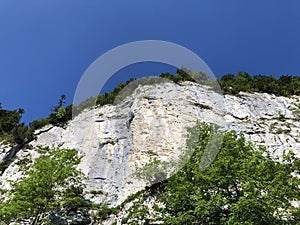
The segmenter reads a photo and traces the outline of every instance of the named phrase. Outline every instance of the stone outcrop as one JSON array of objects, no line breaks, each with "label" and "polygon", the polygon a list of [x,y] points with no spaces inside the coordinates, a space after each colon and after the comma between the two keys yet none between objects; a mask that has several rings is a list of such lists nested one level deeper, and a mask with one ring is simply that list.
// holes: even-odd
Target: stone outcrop
[{"label": "stone outcrop", "polygon": [[[0,188],[10,188],[8,180],[18,180],[22,175],[22,165],[28,166],[41,154],[36,150],[40,146],[50,146],[65,148],[76,148],[82,157],[79,167],[88,176],[86,191],[86,197],[96,203],[107,202],[112,205],[116,205],[122,202],[127,196],[144,188],[145,182],[136,179],[132,174],[137,166],[142,166],[152,157],[157,157],[163,161],[175,161],[185,147],[187,128],[194,126],[197,120],[216,124],[227,130],[235,130],[244,134],[247,140],[251,141],[257,145],[265,146],[275,157],[279,157],[287,151],[292,150],[300,157],[300,119],[292,112],[298,108],[294,105],[300,102],[300,98],[295,96],[290,98],[278,97],[273,95],[257,93],[240,93],[240,97],[219,94],[208,87],[193,83],[186,82],[179,85],[174,83],[165,83],[146,86],[139,86],[132,94],[116,105],[109,105],[84,111],[69,122],[65,128],[57,127],[44,127],[45,132],[40,132],[36,140],[30,143],[33,148],[20,150],[17,154],[16,158],[4,172],[0,178]],[[0,157],[4,156],[9,147],[3,145],[0,149]]]}]

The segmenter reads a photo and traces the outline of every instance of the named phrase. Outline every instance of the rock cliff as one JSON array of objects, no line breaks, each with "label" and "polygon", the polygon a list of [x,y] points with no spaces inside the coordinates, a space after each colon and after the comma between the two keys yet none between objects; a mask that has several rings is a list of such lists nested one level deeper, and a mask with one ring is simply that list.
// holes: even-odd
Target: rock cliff
[{"label": "rock cliff", "polygon": [[[144,188],[146,182],[137,180],[132,174],[136,166],[143,166],[153,155],[164,161],[175,161],[185,146],[187,128],[194,126],[197,120],[216,124],[227,130],[235,130],[244,134],[247,140],[251,141],[257,145],[265,146],[274,157],[280,157],[285,151],[293,150],[300,158],[300,120],[294,112],[297,108],[296,104],[300,104],[300,98],[295,96],[290,98],[258,93],[240,93],[239,97],[220,94],[205,86],[189,82],[179,84],[171,83],[164,83],[152,85],[140,86],[132,94],[116,105],[108,105],[98,108],[86,110],[74,118],[65,128],[57,127],[46,127],[41,130],[36,140],[30,143],[32,147],[18,152],[16,158],[4,172],[0,178],[0,188],[10,188],[8,180],[17,180],[23,175],[22,166],[28,166],[40,153],[34,149],[39,146],[55,146],[65,148],[76,148],[83,157],[79,166],[87,177],[86,197],[96,203],[107,202],[113,206],[122,202],[127,196]],[[8,146],[1,146],[0,151],[0,161],[8,151]]]}]

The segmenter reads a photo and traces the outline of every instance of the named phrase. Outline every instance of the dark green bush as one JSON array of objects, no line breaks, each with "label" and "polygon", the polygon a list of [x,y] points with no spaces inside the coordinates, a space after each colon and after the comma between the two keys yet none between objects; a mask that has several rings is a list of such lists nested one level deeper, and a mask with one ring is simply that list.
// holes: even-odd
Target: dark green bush
[{"label": "dark green bush", "polygon": [[247,92],[256,92],[274,94],[278,96],[284,96],[288,97],[294,95],[300,95],[300,77],[296,76],[292,76],[282,75],[277,80],[274,76],[257,75],[251,76],[246,73],[239,72],[236,76],[232,74],[227,74],[222,77],[219,82],[224,93],[227,94],[237,95],[240,91]]}]

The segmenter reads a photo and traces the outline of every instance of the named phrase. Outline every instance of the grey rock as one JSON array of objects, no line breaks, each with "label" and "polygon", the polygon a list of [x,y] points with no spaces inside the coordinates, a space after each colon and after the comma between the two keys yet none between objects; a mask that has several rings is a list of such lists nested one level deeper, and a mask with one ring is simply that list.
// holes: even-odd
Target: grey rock
[{"label": "grey rock", "polygon": [[[34,148],[22,150],[17,153],[17,158],[9,167],[0,178],[0,188],[10,189],[8,180],[18,180],[23,174],[16,162],[23,157],[29,157],[34,161],[40,154],[33,149],[39,146],[50,146],[65,148],[76,148],[83,157],[79,167],[87,176],[86,185],[86,198],[96,203],[106,202],[113,206],[119,204],[132,194],[145,187],[146,182],[133,176],[136,166],[140,167],[146,164],[151,157],[157,157],[161,160],[175,162],[185,147],[187,128],[195,125],[198,120],[216,124],[227,130],[233,130],[243,133],[247,140],[254,142],[257,146],[261,145],[266,147],[275,158],[290,150],[300,157],[300,121],[293,115],[294,103],[300,103],[300,98],[295,96],[291,98],[277,97],[273,95],[258,93],[241,93],[241,97],[218,94],[208,87],[188,82],[179,85],[171,83],[158,84],[151,86],[139,86],[132,95],[127,97],[120,103],[116,105],[109,105],[84,111],[69,122],[65,128],[57,127],[45,127],[36,140],[30,143]],[[0,159],[6,152],[7,146],[0,146]],[[102,194],[91,194],[91,192],[103,190]]]}]

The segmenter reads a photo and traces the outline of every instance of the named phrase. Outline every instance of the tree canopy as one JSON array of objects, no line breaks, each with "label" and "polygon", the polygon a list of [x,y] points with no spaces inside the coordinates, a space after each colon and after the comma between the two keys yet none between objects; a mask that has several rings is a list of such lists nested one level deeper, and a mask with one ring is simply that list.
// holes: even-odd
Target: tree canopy
[{"label": "tree canopy", "polygon": [[0,140],[9,142],[13,144],[20,145],[21,145],[28,141],[33,140],[33,131],[27,126],[23,123],[20,122],[23,112],[24,114],[24,109],[11,110],[7,110],[2,108],[1,103],[0,106]]},{"label": "tree canopy", "polygon": [[[300,174],[300,160],[295,157],[293,153],[289,153],[283,157],[281,162],[277,159],[271,158],[265,148],[255,148],[252,144],[247,142],[243,136],[233,131],[225,133],[221,148],[217,156],[210,166],[203,171],[200,170],[201,159],[213,129],[211,125],[200,123],[191,132],[200,131],[196,134],[197,140],[194,139],[195,133],[189,136],[188,141],[193,151],[191,158],[180,171],[164,182],[153,185],[149,188],[159,204],[165,206],[154,205],[151,212],[143,205],[143,201],[137,202],[128,210],[129,214],[124,220],[128,224],[135,224],[138,218],[146,223],[151,224],[159,221],[165,224],[245,224],[249,225],[264,224],[300,224],[300,210],[292,204],[292,201],[300,201],[300,177],[295,175]],[[143,193],[141,200],[150,195],[148,191]],[[191,144],[191,136],[194,136]]]},{"label": "tree canopy", "polygon": [[168,215],[165,219],[166,224],[290,224],[296,224],[300,219],[297,214],[298,209],[293,207],[292,201],[300,201],[300,179],[294,173],[299,174],[300,170],[300,161],[291,153],[284,156],[283,162],[271,159],[267,151],[263,148],[256,149],[249,143],[247,143],[242,135],[238,135],[233,131],[227,132],[224,137],[222,147],[218,155],[211,165],[205,171],[199,172],[199,165],[210,134],[210,127],[204,124],[199,135],[198,143],[194,147],[195,151],[191,159],[181,171],[167,181],[162,199],[166,207],[164,212]]},{"label": "tree canopy", "polygon": [[66,102],[65,103],[66,97],[63,93],[60,98],[56,106],[53,107],[51,112],[49,116],[46,118],[42,118],[38,120],[33,120],[35,121],[30,122],[29,126],[34,130],[42,128],[44,126],[49,124],[57,126],[64,126],[68,121],[72,119],[72,105],[65,106]]},{"label": "tree canopy", "polygon": [[294,95],[300,95],[300,76],[281,75],[278,79],[272,76],[258,75],[251,76],[247,73],[243,72],[238,72],[237,75],[231,74],[227,74],[222,77],[219,82],[224,93],[229,94],[237,95],[240,91],[249,92],[258,92],[265,93],[274,94],[278,96],[284,96],[288,97]]},{"label": "tree canopy", "polygon": [[16,221],[20,219],[31,219],[33,224],[39,224],[40,221],[46,217],[51,210],[58,210],[63,208],[68,209],[76,208],[83,204],[82,192],[84,187],[82,183],[83,175],[76,167],[80,161],[76,150],[72,149],[46,149],[47,154],[42,155],[40,158],[36,159],[31,169],[22,177],[20,181],[13,183],[12,188],[7,194],[8,194],[9,201],[3,201],[0,207],[0,224],[5,224],[12,220]]},{"label": "tree canopy", "polygon": [[34,131],[41,128],[46,125],[50,124],[58,126],[62,126],[68,121],[72,118],[72,105],[64,107],[65,103],[66,96],[62,95],[58,102],[57,106],[54,106],[52,111],[47,118],[42,118],[38,120],[35,120],[29,123],[29,126],[22,122],[21,121],[22,116],[24,113],[24,109],[21,108],[16,110],[11,110],[3,109],[0,102],[0,141],[4,141],[8,142],[12,144],[21,146],[33,140],[34,138]]}]

